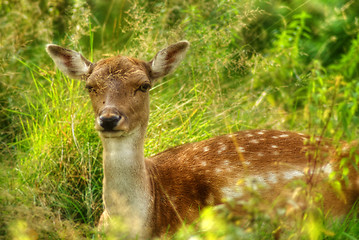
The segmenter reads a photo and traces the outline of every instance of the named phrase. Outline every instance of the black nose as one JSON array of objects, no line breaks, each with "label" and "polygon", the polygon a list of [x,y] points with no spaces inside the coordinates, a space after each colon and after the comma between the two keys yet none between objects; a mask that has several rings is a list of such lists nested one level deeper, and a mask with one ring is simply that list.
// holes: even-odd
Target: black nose
[{"label": "black nose", "polygon": [[113,130],[114,127],[116,127],[121,118],[121,117],[117,115],[114,115],[109,117],[101,116],[100,117],[100,125],[105,131],[109,131]]}]

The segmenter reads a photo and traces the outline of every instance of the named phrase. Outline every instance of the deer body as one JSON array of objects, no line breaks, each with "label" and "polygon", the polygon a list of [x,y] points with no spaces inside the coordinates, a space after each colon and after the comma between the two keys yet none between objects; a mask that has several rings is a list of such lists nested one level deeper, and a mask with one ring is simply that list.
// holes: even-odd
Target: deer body
[{"label": "deer body", "polygon": [[[308,176],[306,171],[310,166],[311,157],[306,155],[319,146],[308,146],[302,143],[309,140],[309,137],[303,134],[284,131],[268,130],[248,130],[227,135],[215,137],[205,141],[179,146],[161,153],[149,159],[152,166],[157,169],[151,175],[156,183],[156,189],[160,190],[156,197],[160,196],[165,201],[155,206],[155,210],[162,213],[156,216],[154,222],[156,227],[169,225],[174,226],[181,224],[181,218],[192,220],[198,217],[198,209],[205,206],[220,204],[224,198],[234,198],[249,199],[242,186],[236,186],[236,182],[240,179],[252,181],[266,187],[263,192],[264,198],[271,202],[281,197],[286,198],[290,190],[284,186],[296,179],[304,179]],[[320,149],[328,160],[320,162],[316,169],[315,179],[311,183],[315,185],[314,190],[323,194],[323,208],[332,215],[343,215],[349,211],[359,196],[359,175],[352,169],[349,179],[355,180],[344,187],[345,199],[340,199],[323,179],[337,169],[341,157],[335,155],[334,149],[325,143],[321,143]],[[159,233],[163,233],[165,229],[154,229]]]},{"label": "deer body", "polygon": [[147,238],[175,231],[184,221],[191,222],[199,215],[199,210],[208,205],[221,204],[224,198],[249,198],[241,185],[236,185],[239,179],[256,182],[267,187],[263,191],[263,197],[273,202],[279,196],[287,194],[285,190],[286,184],[295,179],[303,179],[308,183],[315,185],[323,195],[323,208],[335,215],[345,214],[359,197],[359,177],[355,171],[350,171],[349,181],[343,188],[344,195],[339,197],[332,191],[328,190],[327,182],[323,180],[334,171],[338,171],[341,158],[350,155],[348,150],[338,154],[328,141],[319,139],[308,145],[309,137],[299,133],[270,130],[250,130],[217,137],[200,142],[187,144],[170,149],[148,159],[144,159],[144,142],[149,116],[149,89],[157,79],[166,75],[174,70],[183,58],[189,45],[187,41],[182,41],[163,49],[149,62],[121,56],[101,60],[93,64],[77,52],[54,45],[47,45],[47,51],[60,70],[71,77],[85,80],[88,89],[95,114],[95,128],[99,133],[104,147],[103,158],[104,175],[103,186],[103,198],[105,210],[101,220],[105,225],[116,217],[122,217],[135,237]]}]

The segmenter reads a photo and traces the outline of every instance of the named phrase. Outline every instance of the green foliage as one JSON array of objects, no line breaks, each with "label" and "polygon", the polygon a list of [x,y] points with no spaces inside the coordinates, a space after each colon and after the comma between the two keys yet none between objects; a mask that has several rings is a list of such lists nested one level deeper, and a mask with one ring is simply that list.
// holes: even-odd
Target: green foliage
[{"label": "green foliage", "polygon": [[[93,229],[101,213],[102,171],[101,144],[94,129],[91,107],[82,82],[71,80],[54,70],[54,65],[43,49],[45,44],[53,42],[79,50],[90,59],[98,59],[118,54],[128,55],[150,60],[158,50],[183,38],[192,42],[189,54],[176,72],[158,83],[152,90],[151,116],[146,142],[146,156],[150,156],[175,145],[202,140],[217,135],[244,129],[266,128],[295,130],[332,138],[337,142],[357,140],[359,135],[359,56],[358,1],[261,1],[224,0],[206,1],[115,0],[107,1],[92,0],[30,1],[0,1],[0,122],[1,132],[0,233],[5,239],[40,238],[65,239],[98,238]],[[343,221],[331,222],[310,204],[304,214],[295,214],[288,208],[265,202],[253,187],[247,187],[252,200],[241,204],[247,212],[237,216],[229,199],[225,206],[205,209],[196,223],[186,227],[173,237],[177,239],[321,239],[354,239],[359,235],[357,209]],[[340,193],[337,179],[348,175],[344,158],[342,172],[331,176],[333,188]],[[295,187],[305,194],[307,185],[296,182]],[[321,198],[316,196],[305,200],[309,203]]]}]

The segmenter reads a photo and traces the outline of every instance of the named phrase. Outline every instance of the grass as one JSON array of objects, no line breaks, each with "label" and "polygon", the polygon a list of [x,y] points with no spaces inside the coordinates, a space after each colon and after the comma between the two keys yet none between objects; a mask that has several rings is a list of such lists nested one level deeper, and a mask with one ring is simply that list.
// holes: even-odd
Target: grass
[{"label": "grass", "polygon": [[[90,103],[82,82],[69,79],[57,71],[44,50],[45,43],[53,42],[82,51],[86,57],[96,59],[119,54],[150,60],[161,47],[185,38],[192,43],[187,57],[175,73],[160,81],[151,91],[151,113],[145,148],[145,156],[151,156],[170,147],[244,129],[284,129],[304,132],[350,142],[359,138],[359,113],[358,109],[359,77],[358,67],[359,27],[355,19],[359,7],[357,2],[291,1],[278,1],[271,5],[264,1],[144,1],[126,1],[114,0],[106,5],[100,1],[34,1],[30,7],[29,2],[1,2],[1,35],[0,54],[1,68],[0,120],[1,132],[0,237],[6,239],[35,239],[39,238],[66,239],[97,238],[94,227],[102,211],[102,146],[93,126],[93,117]],[[241,217],[235,216],[231,208],[206,208],[197,222],[179,231],[173,239],[239,239],[356,239],[359,234],[357,211],[343,221],[336,221],[308,214],[306,218],[296,215],[284,217],[278,208],[262,208],[260,196],[253,194],[253,201],[246,203],[250,214]],[[253,220],[246,223],[243,218]]]}]

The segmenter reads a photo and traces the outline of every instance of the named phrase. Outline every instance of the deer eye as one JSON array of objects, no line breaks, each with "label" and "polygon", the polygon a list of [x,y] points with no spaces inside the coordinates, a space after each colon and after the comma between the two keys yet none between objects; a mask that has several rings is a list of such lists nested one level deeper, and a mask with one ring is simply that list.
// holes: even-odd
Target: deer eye
[{"label": "deer eye", "polygon": [[96,92],[93,86],[87,85],[85,87],[88,91],[89,93]]},{"label": "deer eye", "polygon": [[145,84],[142,84],[139,88],[140,91],[144,92],[148,91],[151,87],[152,86],[148,83],[143,83]]}]

